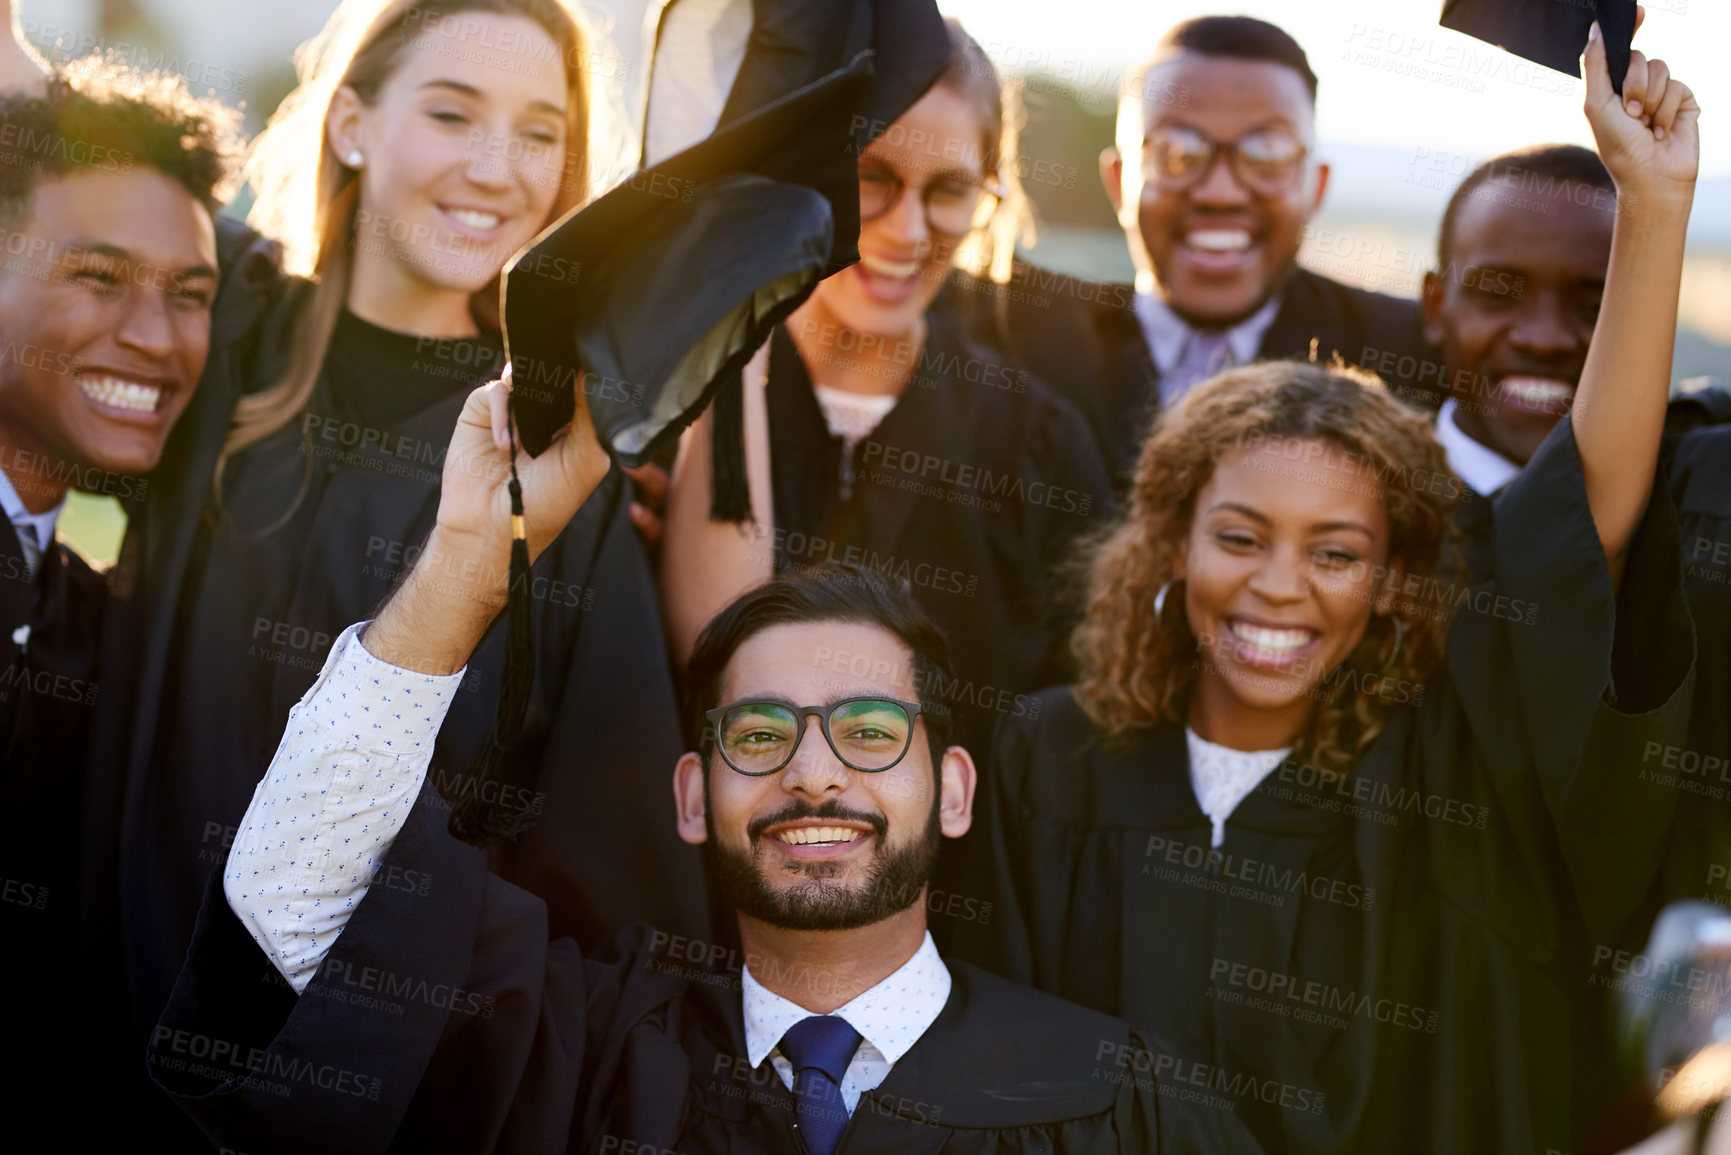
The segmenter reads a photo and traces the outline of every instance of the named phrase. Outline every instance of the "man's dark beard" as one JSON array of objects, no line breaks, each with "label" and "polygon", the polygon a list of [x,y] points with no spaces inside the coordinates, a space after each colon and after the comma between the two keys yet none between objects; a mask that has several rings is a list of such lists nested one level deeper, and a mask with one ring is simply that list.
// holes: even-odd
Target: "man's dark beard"
[{"label": "man's dark beard", "polygon": [[879,841],[874,860],[864,886],[854,891],[825,884],[836,868],[823,859],[802,864],[812,881],[786,891],[776,891],[767,882],[754,854],[722,847],[713,823],[713,806],[708,809],[708,838],[704,847],[708,867],[726,899],[737,911],[782,929],[821,931],[846,930],[871,925],[906,909],[916,903],[933,870],[941,836],[937,793],[923,834],[913,844],[894,850],[886,848],[887,825],[882,817],[846,809],[833,799],[816,809],[794,801],[775,815],[753,822],[746,833],[755,847],[758,834],[768,826],[804,818],[834,819],[869,824]]}]

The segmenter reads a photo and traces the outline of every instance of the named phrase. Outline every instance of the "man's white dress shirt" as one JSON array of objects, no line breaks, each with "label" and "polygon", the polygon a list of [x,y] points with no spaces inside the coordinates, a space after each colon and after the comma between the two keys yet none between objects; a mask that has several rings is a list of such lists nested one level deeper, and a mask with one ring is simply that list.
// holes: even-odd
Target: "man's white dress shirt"
[{"label": "man's white dress shirt", "polygon": [[1489,497],[1519,474],[1521,466],[1472,438],[1459,428],[1456,418],[1458,404],[1453,398],[1443,404],[1436,419],[1435,436],[1445,451],[1450,468],[1477,493]]},{"label": "man's white dress shirt", "polygon": [[[229,905],[254,940],[296,991],[303,993],[369,887],[391,843],[403,827],[424,782],[440,727],[464,673],[441,677],[414,673],[378,660],[358,640],[363,624],[349,627],[336,641],[318,678],[291,713],[284,737],[241,822],[224,869],[224,891]],[[861,1093],[875,1088],[936,1019],[949,997],[951,978],[928,934],[918,951],[896,971],[834,1012],[863,1037],[841,1084],[850,1115]],[[743,1008],[749,1055],[754,1068],[768,1055],[785,1084],[792,1088],[793,1071],[777,1047],[787,1028],[813,1014],[763,987],[747,968],[742,975]]]},{"label": "man's white dress shirt", "polygon": [[[948,999],[952,979],[928,932],[919,950],[895,972],[830,1014],[845,1020],[863,1038],[843,1076],[840,1089],[847,1112],[851,1115],[862,1093],[880,1086],[895,1064],[931,1026]],[[788,1029],[814,1013],[762,987],[746,965],[742,973],[743,1011],[748,1057],[754,1070],[768,1055],[785,1086],[793,1090],[794,1070],[777,1046]]]}]

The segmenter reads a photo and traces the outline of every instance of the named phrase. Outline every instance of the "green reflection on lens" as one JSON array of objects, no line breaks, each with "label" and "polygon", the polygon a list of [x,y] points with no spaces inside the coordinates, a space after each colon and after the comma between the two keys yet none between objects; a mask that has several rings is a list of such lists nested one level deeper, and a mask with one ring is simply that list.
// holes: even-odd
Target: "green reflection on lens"
[{"label": "green reflection on lens", "polygon": [[907,746],[910,723],[906,710],[891,700],[861,699],[839,704],[830,717],[830,737],[845,760],[864,769],[884,769],[899,758]]},{"label": "green reflection on lens", "polygon": [[721,739],[728,761],[747,770],[773,767],[788,757],[798,729],[798,722],[792,710],[787,707],[771,703],[753,703],[736,707],[723,716]]}]

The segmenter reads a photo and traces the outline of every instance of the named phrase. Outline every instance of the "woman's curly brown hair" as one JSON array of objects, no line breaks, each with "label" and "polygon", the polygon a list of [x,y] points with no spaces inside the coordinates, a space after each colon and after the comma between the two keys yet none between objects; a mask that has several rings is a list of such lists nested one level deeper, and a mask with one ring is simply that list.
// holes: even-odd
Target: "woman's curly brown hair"
[{"label": "woman's curly brown hair", "polygon": [[[1157,592],[1177,577],[1198,496],[1227,452],[1269,441],[1325,441],[1352,455],[1351,476],[1380,488],[1391,529],[1390,559],[1419,577],[1458,571],[1453,511],[1460,490],[1425,417],[1390,396],[1376,376],[1352,370],[1285,361],[1232,369],[1199,386],[1162,416],[1140,454],[1128,511],[1097,547],[1090,566],[1086,613],[1071,642],[1082,675],[1075,696],[1092,721],[1108,738],[1120,738],[1164,720],[1183,723],[1197,669],[1197,640],[1180,611],[1155,615]],[[1397,703],[1387,694],[1363,692],[1365,684],[1417,686],[1439,666],[1449,622],[1449,601],[1431,605],[1396,600],[1403,638],[1393,665],[1387,665],[1394,630],[1370,628],[1346,663],[1356,676],[1325,678],[1310,725],[1293,754],[1329,771],[1344,772],[1374,740]]]}]

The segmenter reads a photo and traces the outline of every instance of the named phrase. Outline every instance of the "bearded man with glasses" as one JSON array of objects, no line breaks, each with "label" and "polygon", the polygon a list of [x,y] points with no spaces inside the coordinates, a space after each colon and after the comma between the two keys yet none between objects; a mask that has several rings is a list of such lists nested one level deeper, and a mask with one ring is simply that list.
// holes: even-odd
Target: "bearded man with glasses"
[{"label": "bearded man with glasses", "polygon": [[[1093,426],[1120,486],[1126,483],[1156,412],[1219,370],[1261,359],[1341,359],[1377,371],[1402,397],[1431,409],[1440,401],[1440,362],[1424,341],[1416,302],[1356,288],[1298,264],[1298,255],[1329,184],[1330,168],[1315,153],[1316,80],[1301,46],[1280,28],[1252,17],[1209,16],[1180,23],[1165,35],[1149,60],[1127,78],[1120,97],[1116,145],[1101,155],[1101,177],[1137,269],[1134,285],[1087,282],[1030,269],[993,309],[977,307],[987,294],[955,291],[944,304],[966,311],[972,334],[1020,356],[1038,376],[1076,403]],[[1353,255],[1367,238],[1342,234],[1318,239],[1314,264],[1331,273],[1387,286],[1417,279],[1418,265],[1375,267]]]},{"label": "bearded man with glasses", "polygon": [[911,599],[858,568],[783,578],[744,593],[702,631],[688,665],[686,714],[693,746],[673,770],[679,835],[706,848],[724,894],[737,906],[740,953],[644,925],[624,930],[610,953],[586,960],[571,941],[549,942],[543,901],[489,874],[484,854],[449,835],[444,812],[422,791],[436,736],[468,660],[508,598],[502,557],[518,531],[534,556],[548,545],[608,471],[579,389],[575,424],[538,458],[518,462],[526,514],[512,518],[503,385],[472,394],[448,451],[437,522],[416,564],[373,622],[345,631],[290,723],[207,896],[196,937],[148,1055],[153,1074],[223,1147],[246,1150],[783,1151],[811,1155],[925,1152],[1138,1152],[1253,1149],[1232,1111],[1161,1095],[1167,1052],[1116,1020],[940,957],[927,930],[927,883],[938,840],[968,831],[977,775],[967,750],[949,743],[943,708],[926,694],[949,670],[943,635]]}]

